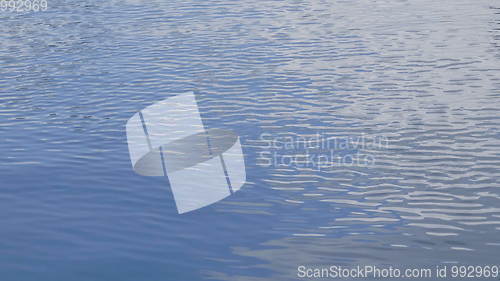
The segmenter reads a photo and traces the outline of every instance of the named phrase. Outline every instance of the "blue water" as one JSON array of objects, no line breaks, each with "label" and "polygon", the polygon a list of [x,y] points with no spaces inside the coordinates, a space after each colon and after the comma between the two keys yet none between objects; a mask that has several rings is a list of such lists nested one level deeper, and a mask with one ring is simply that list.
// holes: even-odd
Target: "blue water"
[{"label": "blue water", "polygon": [[[476,0],[412,1],[135,1],[71,1],[49,0],[47,12],[16,13],[0,12],[0,277],[1,281],[222,280],[296,280],[298,265],[368,265],[434,266],[441,264],[498,264],[500,217],[500,7],[495,1]],[[247,182],[240,191],[216,204],[179,216],[166,178],[144,177],[133,172],[128,153],[125,125],[130,116],[145,107],[187,90],[196,91],[202,118],[236,132],[241,137],[247,168]],[[339,137],[382,136],[391,140],[387,147],[366,150],[376,161],[370,165],[339,165],[330,169],[290,166],[263,166],[258,157],[268,149],[259,137],[264,133],[279,138],[312,136],[317,133]],[[358,149],[340,148],[337,152],[345,155]]]}]

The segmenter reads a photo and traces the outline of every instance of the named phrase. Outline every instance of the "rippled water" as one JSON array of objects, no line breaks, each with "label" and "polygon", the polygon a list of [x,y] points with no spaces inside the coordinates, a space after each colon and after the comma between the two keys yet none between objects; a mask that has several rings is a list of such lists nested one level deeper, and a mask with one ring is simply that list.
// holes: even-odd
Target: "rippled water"
[{"label": "rippled water", "polygon": [[[5,280],[294,280],[298,265],[379,265],[426,266],[447,263],[498,264],[500,213],[500,7],[495,1],[472,0],[416,1],[191,1],[49,1],[46,13],[0,13],[0,221],[0,273]],[[196,91],[202,117],[239,133],[247,161],[247,182],[240,192],[216,204],[179,216],[166,179],[138,176],[130,166],[124,124],[136,111],[187,89]],[[264,133],[276,137],[309,137],[318,133],[337,137],[384,136],[390,141],[384,149],[365,149],[376,161],[370,165],[339,165],[329,169],[291,166],[263,166],[258,157],[269,148],[259,137]],[[350,153],[348,147],[337,152]]]}]

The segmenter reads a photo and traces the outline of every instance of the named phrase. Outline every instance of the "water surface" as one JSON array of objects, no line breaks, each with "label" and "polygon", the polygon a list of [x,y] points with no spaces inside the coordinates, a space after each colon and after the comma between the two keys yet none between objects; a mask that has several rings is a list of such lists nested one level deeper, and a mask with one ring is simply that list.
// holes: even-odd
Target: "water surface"
[{"label": "water surface", "polygon": [[[0,220],[0,272],[3,280],[295,280],[298,265],[369,265],[433,266],[439,264],[498,264],[500,211],[500,6],[493,1],[474,0],[414,1],[166,1],[84,1],[72,2],[53,0],[45,13],[0,13]],[[127,150],[125,123],[136,111],[188,89],[196,91],[202,117],[240,135],[247,163],[247,182],[240,192],[218,203],[184,215],[178,215],[166,178],[141,177],[133,172]],[[258,156],[267,149],[259,136],[264,133],[277,137],[308,137],[318,133],[335,137],[384,136],[390,140],[388,147],[363,151],[375,157],[374,165],[340,165],[330,169],[262,165]]]}]

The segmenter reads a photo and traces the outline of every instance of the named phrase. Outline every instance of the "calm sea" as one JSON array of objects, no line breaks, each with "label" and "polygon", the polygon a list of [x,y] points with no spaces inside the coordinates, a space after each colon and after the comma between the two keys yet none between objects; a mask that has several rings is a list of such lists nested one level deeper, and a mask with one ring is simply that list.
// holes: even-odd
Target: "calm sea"
[{"label": "calm sea", "polygon": [[[90,281],[297,280],[297,266],[347,266],[368,265],[433,268],[437,265],[500,264],[500,3],[485,0],[347,1],[134,1],[72,1],[48,0],[47,12],[0,12],[0,280],[5,281]],[[167,178],[142,176],[133,172],[128,153],[125,125],[130,116],[149,105],[185,91],[196,91],[202,118],[239,134],[245,155],[247,181],[240,191],[218,203],[179,216]],[[322,151],[323,158],[333,154],[344,159],[319,168],[290,162],[293,157],[309,151],[302,145],[281,145],[319,135],[338,139],[340,144]],[[388,141],[381,146],[368,143],[377,137]],[[263,155],[277,162],[262,161]]]}]

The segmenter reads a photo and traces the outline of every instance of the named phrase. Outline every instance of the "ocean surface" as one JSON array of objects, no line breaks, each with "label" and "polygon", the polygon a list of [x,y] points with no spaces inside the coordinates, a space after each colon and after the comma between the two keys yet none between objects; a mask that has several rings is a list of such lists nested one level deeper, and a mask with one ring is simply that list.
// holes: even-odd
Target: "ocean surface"
[{"label": "ocean surface", "polygon": [[[48,0],[47,12],[0,12],[0,280],[5,281],[71,281],[298,280],[297,266],[368,265],[433,268],[437,265],[500,264],[500,2],[483,0],[349,1],[134,1],[72,1]],[[144,107],[187,91],[195,91],[202,118],[239,134],[245,156],[247,181],[240,191],[217,203],[179,216],[167,178],[140,176],[133,171],[129,157],[125,125],[129,118]],[[348,156],[352,159],[322,166],[292,164],[278,157],[304,155],[308,150],[299,140],[325,135],[347,145],[321,148],[322,155]],[[353,161],[352,155],[368,155],[370,161]],[[384,139],[382,146],[368,140]]]}]

